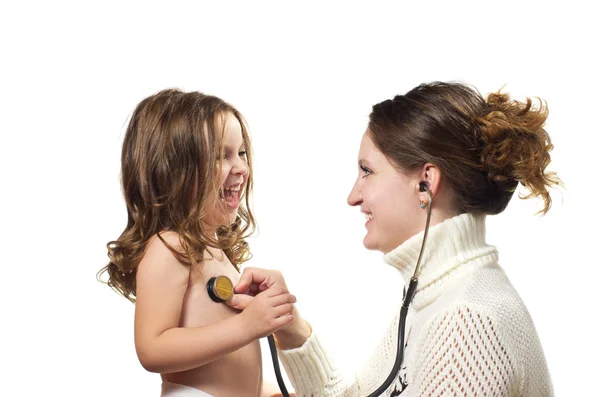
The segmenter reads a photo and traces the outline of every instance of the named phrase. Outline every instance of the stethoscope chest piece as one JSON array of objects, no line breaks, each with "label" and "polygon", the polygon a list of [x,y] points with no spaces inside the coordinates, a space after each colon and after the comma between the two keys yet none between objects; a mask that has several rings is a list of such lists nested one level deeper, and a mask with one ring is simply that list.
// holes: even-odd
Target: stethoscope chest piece
[{"label": "stethoscope chest piece", "polygon": [[222,276],[213,277],[208,281],[207,286],[207,290],[210,297],[213,301],[219,303],[227,300],[231,298],[234,294],[233,285],[232,281],[228,277],[220,275]]}]

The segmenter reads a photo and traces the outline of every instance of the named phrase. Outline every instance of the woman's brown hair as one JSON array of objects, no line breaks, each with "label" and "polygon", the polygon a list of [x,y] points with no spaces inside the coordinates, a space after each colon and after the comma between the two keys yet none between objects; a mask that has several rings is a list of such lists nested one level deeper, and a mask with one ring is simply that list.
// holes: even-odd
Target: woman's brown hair
[{"label": "woman's brown hair", "polygon": [[499,92],[490,94],[486,100],[475,90],[463,84],[435,82],[420,85],[407,93],[374,105],[370,115],[369,132],[377,148],[401,170],[408,173],[416,171],[428,162],[435,164],[454,193],[454,204],[459,213],[474,213],[497,214],[505,209],[519,182],[531,192],[525,198],[540,196],[545,204],[541,213],[546,213],[552,204],[548,188],[562,183],[555,173],[545,171],[550,162],[551,140],[544,127],[548,114],[547,105],[538,98],[536,107],[530,98],[523,102],[512,100],[508,94]]},{"label": "woman's brown hair", "polygon": [[[156,235],[170,249],[180,262],[191,266],[201,262],[207,246],[221,248],[236,268],[250,257],[248,245],[244,239],[255,231],[255,221],[249,206],[249,198],[253,187],[252,172],[251,145],[245,121],[240,113],[232,106],[219,98],[196,92],[185,92],[175,89],[166,89],[145,99],[137,106],[130,120],[123,143],[121,158],[121,183],[127,210],[127,226],[118,239],[107,244],[109,263],[96,275],[100,281],[104,273],[108,274],[107,285],[134,303],[136,290],[136,269],[143,256],[148,241]],[[225,122],[229,115],[233,115],[240,123],[247,156],[248,176],[237,218],[233,225],[220,225],[215,236],[214,228],[208,230],[203,221],[208,215],[221,187],[217,185],[219,171],[217,164],[223,150],[222,145]],[[180,247],[170,246],[160,234],[165,231],[175,231],[179,236]]]}]

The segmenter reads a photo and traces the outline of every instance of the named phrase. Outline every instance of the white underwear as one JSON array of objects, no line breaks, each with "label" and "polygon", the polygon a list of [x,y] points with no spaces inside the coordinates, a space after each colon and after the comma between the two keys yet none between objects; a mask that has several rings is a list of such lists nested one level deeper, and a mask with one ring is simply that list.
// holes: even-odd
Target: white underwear
[{"label": "white underwear", "polygon": [[161,397],[195,397],[193,396],[202,397],[214,397],[209,394],[198,389],[187,386],[169,382],[163,380],[162,387]]}]

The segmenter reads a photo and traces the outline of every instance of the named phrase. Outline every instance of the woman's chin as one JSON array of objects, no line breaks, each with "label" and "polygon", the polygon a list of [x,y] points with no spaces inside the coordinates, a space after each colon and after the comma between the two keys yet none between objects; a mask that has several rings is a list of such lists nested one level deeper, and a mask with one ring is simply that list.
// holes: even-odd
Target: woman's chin
[{"label": "woman's chin", "polygon": [[366,249],[371,250],[377,250],[378,248],[377,241],[369,234],[368,234],[364,237],[363,242],[363,244]]},{"label": "woman's chin", "polygon": [[381,241],[375,238],[372,235],[368,234],[363,238],[363,244],[366,249],[374,251],[379,251],[384,254],[388,253],[390,251],[396,247],[389,247],[389,241],[387,245],[385,241]]}]

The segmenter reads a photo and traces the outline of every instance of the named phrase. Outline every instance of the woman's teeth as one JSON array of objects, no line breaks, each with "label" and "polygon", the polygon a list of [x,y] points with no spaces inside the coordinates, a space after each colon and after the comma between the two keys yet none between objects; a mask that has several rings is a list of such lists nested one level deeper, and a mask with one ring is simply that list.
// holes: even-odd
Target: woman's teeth
[{"label": "woman's teeth", "polygon": [[365,219],[368,221],[372,219],[373,219],[373,215],[370,213],[365,213]]}]

